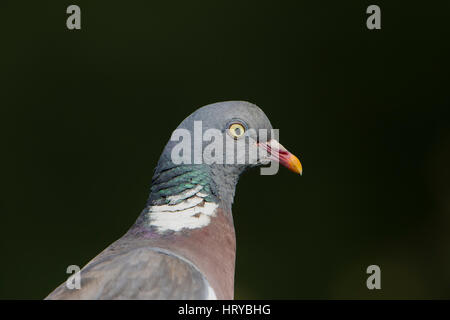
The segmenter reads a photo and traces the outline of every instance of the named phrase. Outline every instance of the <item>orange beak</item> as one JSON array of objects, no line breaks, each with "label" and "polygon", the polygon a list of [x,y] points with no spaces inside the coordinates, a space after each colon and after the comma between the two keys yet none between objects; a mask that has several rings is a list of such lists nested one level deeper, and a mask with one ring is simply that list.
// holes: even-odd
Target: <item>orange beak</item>
[{"label": "orange beak", "polygon": [[300,160],[296,156],[291,153],[285,148],[276,140],[272,139],[266,143],[259,143],[259,146],[267,151],[270,159],[274,161],[277,161],[284,166],[290,170],[301,175],[302,175],[302,166]]},{"label": "orange beak", "polygon": [[298,158],[294,155],[288,152],[287,151],[287,156],[286,160],[285,160],[280,157],[280,163],[286,167],[290,170],[301,175],[302,175],[302,167],[301,163]]}]

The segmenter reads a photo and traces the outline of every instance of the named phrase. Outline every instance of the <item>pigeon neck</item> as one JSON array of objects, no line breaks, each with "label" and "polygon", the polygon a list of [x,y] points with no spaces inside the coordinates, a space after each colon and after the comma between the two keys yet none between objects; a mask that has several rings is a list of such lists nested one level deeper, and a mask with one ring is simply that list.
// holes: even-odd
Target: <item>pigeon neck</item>
[{"label": "pigeon neck", "polygon": [[223,168],[203,165],[184,165],[165,169],[157,168],[153,177],[150,195],[146,207],[138,220],[136,225],[143,225],[151,228],[159,234],[164,234],[168,232],[178,232],[184,229],[197,229],[205,227],[215,220],[217,209],[221,209],[228,218],[230,225],[233,225],[231,210],[235,187],[237,182],[237,176],[232,174]]},{"label": "pigeon neck", "polygon": [[205,201],[215,203],[221,208],[230,212],[234,197],[235,188],[239,177],[228,170],[224,170],[224,166],[220,167],[212,165],[182,165],[163,170],[156,170],[152,180],[151,192],[146,206],[166,204],[177,204],[191,197],[192,193],[199,192]]}]

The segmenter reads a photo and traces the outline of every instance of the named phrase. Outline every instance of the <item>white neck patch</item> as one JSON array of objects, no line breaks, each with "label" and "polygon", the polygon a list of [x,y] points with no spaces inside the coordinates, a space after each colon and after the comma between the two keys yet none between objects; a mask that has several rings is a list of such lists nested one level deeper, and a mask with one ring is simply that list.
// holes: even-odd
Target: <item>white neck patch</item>
[{"label": "white neck patch", "polygon": [[[199,185],[194,188],[184,191],[180,194],[168,197],[169,203],[165,205],[151,206],[148,210],[147,214],[150,221],[150,225],[155,227],[159,233],[163,233],[167,231],[179,231],[183,229],[195,229],[204,227],[210,224],[211,218],[215,216],[215,209],[219,206],[213,202],[208,202],[204,200],[207,195],[199,191],[204,187]],[[186,198],[184,201],[174,204],[182,198]]]}]

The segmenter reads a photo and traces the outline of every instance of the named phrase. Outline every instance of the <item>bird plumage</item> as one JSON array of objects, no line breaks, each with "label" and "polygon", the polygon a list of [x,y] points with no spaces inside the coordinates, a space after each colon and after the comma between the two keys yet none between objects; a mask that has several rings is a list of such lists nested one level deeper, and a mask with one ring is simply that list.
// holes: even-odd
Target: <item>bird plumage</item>
[{"label": "bird plumage", "polygon": [[[178,142],[171,140],[165,146],[154,172],[150,194],[145,208],[129,231],[87,264],[80,272],[81,289],[70,289],[63,283],[50,294],[46,299],[233,299],[236,243],[234,226],[231,210],[236,185],[242,172],[249,168],[268,163],[268,159],[258,159],[258,163],[175,163],[172,159],[172,152]],[[226,134],[230,123],[239,123],[238,127],[243,130],[251,128],[269,130],[269,135],[264,139],[256,134],[249,136],[249,143],[269,145],[271,140],[270,131],[272,127],[266,116],[259,107],[244,101],[230,101],[210,105],[200,108],[185,119],[177,128],[195,134],[197,121],[201,121],[203,126],[201,134],[212,128]],[[225,134],[224,137],[236,144],[238,139]],[[198,145],[191,145],[192,156],[197,151]],[[206,143],[202,138],[201,143]]]}]

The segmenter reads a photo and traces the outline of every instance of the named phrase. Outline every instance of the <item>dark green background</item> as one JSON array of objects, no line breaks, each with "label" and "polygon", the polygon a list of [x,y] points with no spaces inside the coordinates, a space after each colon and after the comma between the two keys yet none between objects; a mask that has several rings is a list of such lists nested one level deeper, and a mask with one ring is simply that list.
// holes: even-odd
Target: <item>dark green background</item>
[{"label": "dark green background", "polygon": [[[223,100],[246,100],[258,104],[280,131],[280,140],[290,151],[299,156],[305,168],[302,178],[284,169],[274,176],[260,176],[256,170],[241,177],[233,209],[238,241],[236,279],[236,298],[450,298],[450,107],[449,76],[450,2],[376,1],[382,11],[382,30],[370,31],[365,27],[367,1],[77,1],[1,1],[0,8],[0,182],[0,298],[43,298],[66,278],[65,268],[71,264],[83,265],[127,230],[145,205],[154,165],[176,125],[199,106]],[[66,29],[67,5],[78,4],[82,11],[82,31],[71,31]],[[366,267],[378,263],[382,273],[382,290],[370,291],[366,288]]]}]

